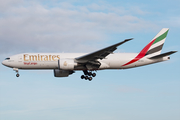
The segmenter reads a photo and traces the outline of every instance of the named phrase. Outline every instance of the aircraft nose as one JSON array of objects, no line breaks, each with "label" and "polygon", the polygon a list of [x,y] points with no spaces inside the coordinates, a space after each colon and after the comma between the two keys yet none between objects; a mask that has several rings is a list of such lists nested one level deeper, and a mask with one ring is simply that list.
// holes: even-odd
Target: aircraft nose
[{"label": "aircraft nose", "polygon": [[6,65],[6,61],[5,60],[1,62],[3,63],[1,64]]}]

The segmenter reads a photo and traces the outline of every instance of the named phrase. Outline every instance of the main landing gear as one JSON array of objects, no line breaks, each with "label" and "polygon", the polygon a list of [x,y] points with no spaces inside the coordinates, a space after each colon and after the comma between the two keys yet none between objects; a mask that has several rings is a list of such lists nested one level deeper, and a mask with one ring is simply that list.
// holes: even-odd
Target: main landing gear
[{"label": "main landing gear", "polygon": [[16,73],[16,77],[19,77],[20,75],[18,71],[18,68],[13,68],[14,72],[15,70],[17,74]]},{"label": "main landing gear", "polygon": [[[82,72],[84,72],[84,75],[81,76],[81,79],[83,79],[91,81],[93,76],[94,78],[96,75],[96,73],[89,72],[86,70]],[[91,76],[92,76],[92,77],[91,78]]]}]

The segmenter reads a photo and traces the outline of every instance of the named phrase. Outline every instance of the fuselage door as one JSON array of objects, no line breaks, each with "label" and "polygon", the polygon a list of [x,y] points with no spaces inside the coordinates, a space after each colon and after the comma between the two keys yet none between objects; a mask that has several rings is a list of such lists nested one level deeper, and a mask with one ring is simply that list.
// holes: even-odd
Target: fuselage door
[{"label": "fuselage door", "polygon": [[22,56],[18,56],[18,62],[22,62]]}]

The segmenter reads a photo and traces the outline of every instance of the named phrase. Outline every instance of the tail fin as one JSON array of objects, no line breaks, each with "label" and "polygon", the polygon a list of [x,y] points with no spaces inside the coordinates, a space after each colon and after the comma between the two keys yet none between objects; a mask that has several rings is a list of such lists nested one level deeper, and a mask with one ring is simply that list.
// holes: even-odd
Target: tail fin
[{"label": "tail fin", "polygon": [[137,61],[145,56],[149,58],[154,57],[152,56],[156,56],[160,54],[166,38],[167,34],[169,30],[169,28],[164,28],[150,41],[151,42],[147,44],[136,57],[127,63],[121,66],[125,66],[128,65]]},{"label": "tail fin", "polygon": [[151,41],[147,46],[151,43],[152,43],[146,53],[145,56],[150,57],[155,56],[160,54],[166,38],[167,34],[169,30],[169,28],[163,28]]}]

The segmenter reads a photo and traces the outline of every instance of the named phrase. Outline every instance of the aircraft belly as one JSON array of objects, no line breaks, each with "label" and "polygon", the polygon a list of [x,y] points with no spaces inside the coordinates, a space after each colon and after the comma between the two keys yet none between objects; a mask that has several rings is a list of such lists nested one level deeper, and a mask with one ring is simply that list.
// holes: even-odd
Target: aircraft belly
[{"label": "aircraft belly", "polygon": [[142,59],[141,59],[133,63],[126,66],[123,66],[123,69],[134,68],[134,67],[138,67],[146,65],[155,63],[164,61],[166,60],[162,58],[160,59],[153,60],[146,58]]}]

